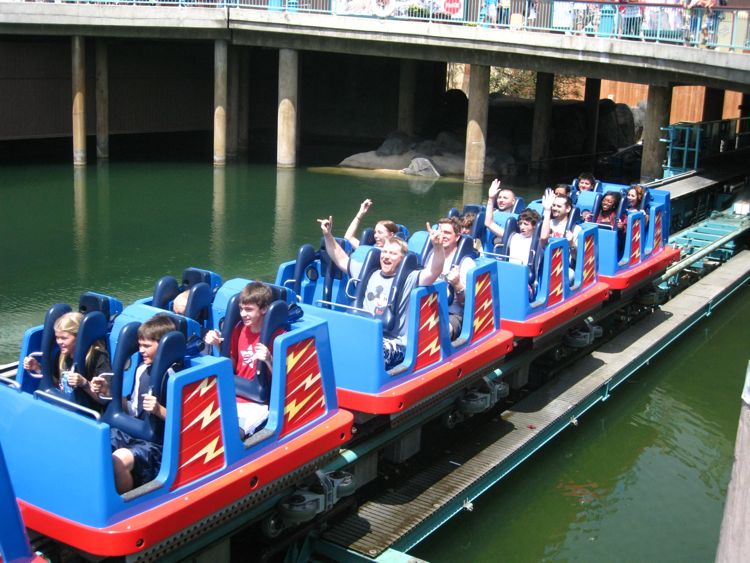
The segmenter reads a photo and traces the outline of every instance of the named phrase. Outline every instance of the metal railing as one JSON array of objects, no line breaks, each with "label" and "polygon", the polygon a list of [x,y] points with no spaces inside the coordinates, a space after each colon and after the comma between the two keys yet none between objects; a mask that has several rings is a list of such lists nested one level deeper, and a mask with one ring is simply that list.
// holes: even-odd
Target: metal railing
[{"label": "metal railing", "polygon": [[695,123],[676,123],[662,129],[666,136],[661,141],[667,144],[666,159],[664,166],[664,178],[670,177],[691,170],[698,170],[700,161],[724,153],[734,151],[748,146],[750,139],[750,118],[733,118],[720,120]]},{"label": "metal railing", "polygon": [[272,11],[325,14],[339,16],[385,18],[476,26],[488,28],[534,31],[612,39],[622,39],[730,50],[744,52],[750,48],[750,19],[748,11],[729,7],[718,7],[714,9],[688,8],[674,0],[667,3],[647,3],[571,1],[536,0],[228,0],[55,0],[64,4],[117,4],[147,6],[209,7],[259,9]]}]

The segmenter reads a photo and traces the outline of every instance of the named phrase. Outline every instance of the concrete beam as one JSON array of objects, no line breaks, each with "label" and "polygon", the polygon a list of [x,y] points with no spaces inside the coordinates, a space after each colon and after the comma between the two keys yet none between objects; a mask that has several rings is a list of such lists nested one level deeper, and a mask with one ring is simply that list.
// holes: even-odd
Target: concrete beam
[{"label": "concrete beam", "polygon": [[488,109],[489,83],[490,68],[485,66],[472,65],[470,73],[468,117],[466,139],[464,182],[469,183],[481,183],[484,179]]},{"label": "concrete beam", "polygon": [[641,181],[646,182],[664,177],[662,165],[665,159],[666,147],[664,143],[660,142],[661,134],[661,128],[669,126],[672,94],[672,87],[649,85],[645,120],[643,134],[643,154],[641,164]]},{"label": "concrete beam", "polygon": [[85,37],[75,36],[71,38],[71,61],[72,71],[71,75],[72,95],[72,127],[73,149],[73,165],[78,166],[85,166],[87,162],[86,147],[85,82]]},{"label": "concrete beam", "polygon": [[226,41],[222,40],[216,40],[214,46],[214,132],[213,155],[213,162],[215,166],[224,166],[226,162],[226,126],[227,88],[228,46]]},{"label": "concrete beam", "polygon": [[228,55],[228,82],[227,86],[228,92],[227,117],[227,147],[226,152],[227,159],[232,160],[236,159],[238,152],[239,130],[239,48],[230,45]]},{"label": "concrete beam", "polygon": [[281,49],[279,53],[278,102],[277,137],[277,167],[296,167],[297,131],[297,106],[298,84],[298,52],[290,49]]},{"label": "concrete beam", "polygon": [[403,58],[400,62],[399,91],[398,114],[398,122],[397,126],[399,130],[409,134],[414,134],[415,130],[415,108],[416,76],[416,61]]},{"label": "concrete beam", "polygon": [[552,99],[554,80],[554,74],[538,72],[536,79],[536,88],[531,146],[531,167],[539,170],[547,167],[545,161],[548,156],[549,138],[551,127],[552,105]]},{"label": "concrete beam", "polygon": [[96,121],[96,147],[97,159],[109,159],[109,92],[108,69],[108,53],[106,40],[100,38],[96,40],[95,83]]},{"label": "concrete beam", "polygon": [[601,80],[593,78],[586,78],[584,102],[586,117],[586,141],[584,147],[585,153],[592,155],[596,154],[599,116],[599,105],[601,94]]},{"label": "concrete beam", "polygon": [[704,97],[702,117],[702,121],[708,121],[721,120],[723,116],[724,97],[725,93],[724,90],[708,87],[706,87],[704,93]]}]

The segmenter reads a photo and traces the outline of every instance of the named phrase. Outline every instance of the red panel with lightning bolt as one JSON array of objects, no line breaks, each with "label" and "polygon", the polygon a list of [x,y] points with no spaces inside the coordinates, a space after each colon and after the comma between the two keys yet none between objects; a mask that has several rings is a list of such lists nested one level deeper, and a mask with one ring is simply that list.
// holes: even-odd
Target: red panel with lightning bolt
[{"label": "red panel with lightning bolt", "polygon": [[221,429],[221,421],[216,376],[211,376],[187,385],[182,389],[182,409],[180,425],[179,452],[179,460],[177,474],[170,490],[175,489],[223,467],[224,463],[224,450]]},{"label": "red panel with lightning bolt", "polygon": [[295,343],[287,348],[286,363],[287,378],[286,383],[283,426],[279,437],[283,437],[293,432],[309,422],[326,413],[326,405],[320,365],[314,338],[309,338]]},{"label": "red panel with lightning bolt", "polygon": [[563,253],[561,247],[558,247],[553,250],[551,260],[551,269],[549,286],[548,303],[549,306],[554,305],[562,301],[563,295],[563,270],[562,257]]},{"label": "red panel with lightning bolt", "polygon": [[592,234],[585,237],[584,250],[584,263],[582,279],[582,288],[587,286],[595,281],[595,252],[594,235]]},{"label": "red panel with lightning bolt", "polygon": [[655,215],[654,224],[654,237],[652,249],[652,254],[657,252],[657,250],[661,247],[662,237],[662,215],[661,211],[656,211]]},{"label": "red panel with lightning bolt", "polygon": [[440,360],[440,342],[438,304],[437,293],[432,293],[425,296],[421,299],[419,313],[419,327],[417,351],[417,357],[414,369],[416,371],[432,364]]},{"label": "red panel with lightning bolt", "polygon": [[491,278],[490,273],[486,272],[476,278],[475,283],[475,295],[473,321],[473,334],[470,342],[474,342],[488,334],[494,329],[493,300]]},{"label": "red panel with lightning bolt", "polygon": [[632,225],[631,246],[630,260],[629,263],[631,266],[636,264],[640,262],[641,256],[640,248],[641,232],[641,221],[634,221]]}]

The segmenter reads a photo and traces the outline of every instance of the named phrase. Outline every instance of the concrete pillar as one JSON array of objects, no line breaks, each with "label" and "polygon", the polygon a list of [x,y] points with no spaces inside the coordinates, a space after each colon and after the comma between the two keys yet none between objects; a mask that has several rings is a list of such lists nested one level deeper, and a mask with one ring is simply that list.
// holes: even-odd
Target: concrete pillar
[{"label": "concrete pillar", "polygon": [[297,106],[298,84],[298,51],[289,49],[279,49],[278,104],[277,137],[277,167],[294,167],[296,163],[297,133]]},{"label": "concrete pillar", "polygon": [[750,117],[750,93],[742,93],[741,103],[739,107],[740,114],[740,118],[745,118]]},{"label": "concrete pillar", "polygon": [[531,167],[535,169],[541,169],[547,166],[546,159],[548,155],[549,138],[551,126],[552,99],[554,80],[554,74],[541,72],[537,72],[531,146]]},{"label": "concrete pillar", "polygon": [[228,49],[226,40],[216,40],[214,51],[214,141],[214,149],[213,162],[215,166],[224,166],[226,162],[226,126],[227,86],[227,63]]},{"label": "concrete pillar", "polygon": [[73,36],[71,40],[72,75],[72,125],[73,147],[73,163],[76,167],[86,165],[86,131],[85,108],[85,39],[81,36]]},{"label": "concrete pillar", "polygon": [[587,154],[592,155],[596,154],[598,129],[599,109],[599,105],[601,90],[601,79],[592,78],[586,77],[584,105],[585,109],[587,126],[586,143],[583,150]]},{"label": "concrete pillar", "polygon": [[416,81],[416,72],[417,68],[416,61],[408,59],[401,59],[400,64],[399,91],[398,120],[398,129],[408,134],[414,134],[415,130],[415,103]]},{"label": "concrete pillar", "polygon": [[666,145],[659,141],[662,135],[661,128],[669,125],[672,93],[672,86],[663,86],[649,85],[646,112],[643,133],[643,153],[641,165],[641,181],[646,182],[664,177],[662,165],[665,159],[666,151]]},{"label": "concrete pillar", "polygon": [[721,120],[723,116],[724,97],[725,93],[724,90],[709,87],[705,87],[702,117],[702,121],[712,121]]},{"label": "concrete pillar", "polygon": [[489,84],[490,66],[472,65],[470,73],[468,117],[466,139],[464,182],[472,183],[482,183],[484,179],[488,109]]},{"label": "concrete pillar", "polygon": [[238,152],[241,154],[247,154],[249,146],[249,61],[248,50],[243,48],[239,53],[239,84],[238,107]]},{"label": "concrete pillar", "polygon": [[[739,118],[745,118],[750,117],[750,94],[743,92],[740,106],[738,107],[739,111]],[[750,139],[745,135],[743,135],[738,138],[738,148],[745,147],[750,145]],[[741,130],[744,133],[746,127],[742,125]]]},{"label": "concrete pillar", "polygon": [[108,54],[107,45],[104,39],[96,39],[95,81],[96,113],[96,150],[98,159],[109,159],[109,117],[108,62]]},{"label": "concrete pillar", "polygon": [[231,160],[236,159],[238,151],[239,117],[238,105],[239,103],[239,55],[237,47],[230,47],[228,55],[228,96],[227,119],[227,158]]}]

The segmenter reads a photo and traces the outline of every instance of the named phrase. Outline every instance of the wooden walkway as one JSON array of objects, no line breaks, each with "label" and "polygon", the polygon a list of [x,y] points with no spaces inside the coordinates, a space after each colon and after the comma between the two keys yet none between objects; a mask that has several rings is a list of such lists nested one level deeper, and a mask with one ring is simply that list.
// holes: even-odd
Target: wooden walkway
[{"label": "wooden walkway", "polygon": [[376,558],[390,548],[402,551],[407,550],[496,482],[570,424],[575,424],[577,417],[608,395],[610,391],[660,352],[750,278],[750,251],[745,251],[667,303],[658,311],[638,323],[565,371],[557,378],[502,414],[502,422],[488,431],[494,435],[473,436],[462,451],[452,451],[450,459],[442,460],[393,489],[361,505],[357,512],[338,522],[325,532],[322,539],[332,547],[349,551],[367,558]]}]

